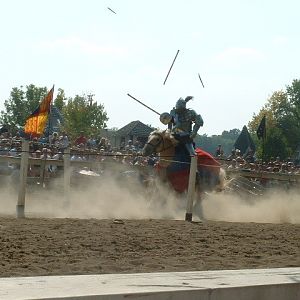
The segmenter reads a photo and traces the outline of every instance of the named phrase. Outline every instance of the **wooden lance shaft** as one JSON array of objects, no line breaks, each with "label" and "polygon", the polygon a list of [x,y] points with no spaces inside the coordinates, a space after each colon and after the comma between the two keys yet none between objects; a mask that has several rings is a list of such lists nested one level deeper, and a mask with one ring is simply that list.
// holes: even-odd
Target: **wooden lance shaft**
[{"label": "wooden lance shaft", "polygon": [[156,111],[142,102],[131,95],[129,94],[127,94],[127,95],[139,103],[155,113],[159,115],[160,115],[160,113]]}]

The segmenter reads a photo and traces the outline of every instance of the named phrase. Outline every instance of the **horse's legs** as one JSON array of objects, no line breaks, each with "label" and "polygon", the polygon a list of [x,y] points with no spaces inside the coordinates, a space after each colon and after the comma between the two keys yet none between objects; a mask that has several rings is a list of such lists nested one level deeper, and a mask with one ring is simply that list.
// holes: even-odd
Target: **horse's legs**
[{"label": "horse's legs", "polygon": [[204,220],[203,209],[202,203],[202,199],[204,195],[200,188],[198,184],[196,185],[195,194],[195,198],[193,210],[195,214],[200,220]]}]

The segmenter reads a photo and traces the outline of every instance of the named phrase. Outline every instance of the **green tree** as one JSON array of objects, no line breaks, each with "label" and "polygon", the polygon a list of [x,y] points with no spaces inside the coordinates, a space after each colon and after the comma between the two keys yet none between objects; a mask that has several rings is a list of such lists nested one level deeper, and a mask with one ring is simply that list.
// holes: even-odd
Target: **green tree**
[{"label": "green tree", "polygon": [[[269,129],[269,134],[266,139],[265,146],[265,153],[264,158],[267,162],[271,157],[276,158],[278,155],[282,161],[284,159],[286,158],[292,154],[292,149],[289,147],[288,142],[286,138],[283,134],[281,129],[277,127],[272,127],[274,128]],[[260,148],[259,156],[262,157],[262,148]]]},{"label": "green tree", "polygon": [[283,134],[286,138],[289,146],[293,152],[295,152],[300,142],[300,80],[294,80],[291,85],[286,88],[287,99],[286,103],[282,103],[278,110],[278,112],[276,116],[279,128],[281,128]]},{"label": "green tree", "polygon": [[67,104],[63,107],[64,125],[64,129],[73,137],[79,135],[80,131],[84,131],[87,134],[98,134],[102,128],[106,128],[106,123],[108,120],[107,113],[106,113],[102,104],[97,104],[97,102],[91,103],[86,95],[81,96],[77,95],[73,99],[69,97]]},{"label": "green tree", "polygon": [[224,153],[225,156],[229,155],[233,147],[235,142],[239,135],[241,131],[238,129],[232,129],[228,131],[223,131],[221,135],[217,135],[207,136],[206,134],[202,135],[198,135],[195,139],[195,142],[197,146],[210,153],[215,156],[215,151],[219,143],[220,145],[221,143]]},{"label": "green tree", "polygon": [[66,98],[64,90],[60,88],[58,88],[58,90],[56,98],[54,100],[54,105],[61,111],[62,111],[66,101],[67,101],[67,98]]},{"label": "green tree", "polygon": [[[267,138],[265,146],[265,154],[268,156],[279,156],[284,159],[294,153],[298,149],[300,138],[300,80],[294,80],[290,86],[287,86],[285,91],[280,91],[274,92],[267,102],[257,115],[254,114],[253,118],[249,123],[249,129],[254,135],[263,116],[266,115],[267,123],[266,127],[267,129]],[[258,156],[262,156],[262,143],[255,138],[256,142],[258,145],[257,150]],[[273,143],[278,145],[276,150],[272,144]]]},{"label": "green tree", "polygon": [[47,93],[47,87],[37,87],[31,84],[27,86],[25,91],[22,85],[20,88],[14,87],[11,92],[9,99],[5,100],[4,104],[5,108],[5,111],[1,111],[0,118],[0,122],[3,124],[7,124],[13,127],[23,126],[27,118],[38,106],[40,102],[44,97]]},{"label": "green tree", "polygon": [[[287,94],[283,91],[275,91],[267,100],[267,102],[259,112],[258,114],[254,114],[251,121],[248,123],[249,132],[256,135],[256,131],[264,115],[266,115],[267,125],[267,130],[274,127],[278,126],[278,122],[277,121],[278,115],[282,109],[282,107],[286,106],[288,102]],[[267,134],[268,136],[268,131]]]}]

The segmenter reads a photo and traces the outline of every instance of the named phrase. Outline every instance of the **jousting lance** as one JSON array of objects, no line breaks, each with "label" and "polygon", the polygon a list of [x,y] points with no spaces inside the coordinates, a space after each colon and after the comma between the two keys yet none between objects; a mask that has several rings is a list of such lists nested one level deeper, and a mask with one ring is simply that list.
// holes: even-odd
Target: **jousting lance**
[{"label": "jousting lance", "polygon": [[139,103],[153,112],[160,116],[161,114],[156,111],[142,102],[131,95],[129,94],[127,94],[129,97],[133,99]]},{"label": "jousting lance", "polygon": [[198,76],[203,87],[204,89],[204,84],[203,83],[199,73],[198,72]]},{"label": "jousting lance", "polygon": [[163,85],[165,85],[165,84],[167,80],[171,70],[177,57],[180,50],[177,50],[177,52],[173,61],[170,68],[164,81]]},{"label": "jousting lance", "polygon": [[107,7],[109,10],[115,14],[117,13],[113,10],[111,8]]}]

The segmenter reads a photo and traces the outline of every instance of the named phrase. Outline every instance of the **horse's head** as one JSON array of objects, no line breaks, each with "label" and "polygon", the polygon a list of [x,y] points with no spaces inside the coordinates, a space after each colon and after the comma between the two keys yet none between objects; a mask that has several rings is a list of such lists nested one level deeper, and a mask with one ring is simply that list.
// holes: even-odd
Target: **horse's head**
[{"label": "horse's head", "polygon": [[144,156],[148,156],[154,153],[160,153],[173,147],[177,144],[177,142],[173,136],[171,135],[169,131],[166,130],[162,131],[156,130],[151,133],[150,134],[146,143],[143,149],[143,154]]}]

